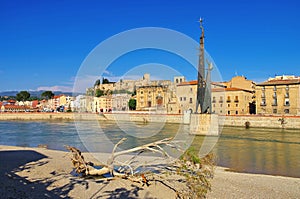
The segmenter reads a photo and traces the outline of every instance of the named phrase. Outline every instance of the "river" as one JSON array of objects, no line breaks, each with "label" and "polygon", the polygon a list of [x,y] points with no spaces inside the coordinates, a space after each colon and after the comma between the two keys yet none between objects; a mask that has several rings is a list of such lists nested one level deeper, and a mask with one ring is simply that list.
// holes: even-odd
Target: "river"
[{"label": "river", "polygon": [[[127,123],[102,122],[99,124],[96,122],[82,121],[75,125],[74,122],[66,121],[0,121],[0,145],[6,145],[36,147],[40,144],[47,144],[49,149],[65,150],[64,146],[69,145],[77,147],[84,151],[95,151],[108,152],[112,150],[113,144],[117,143],[122,137],[126,137],[127,141],[123,148],[129,148],[161,139],[175,136],[179,139],[184,140],[187,146],[192,145],[199,148],[203,143],[205,136],[192,136],[188,135],[188,126],[184,125],[168,124],[157,126],[155,125],[145,129],[146,124],[127,125]],[[249,129],[233,127],[223,127],[221,135],[214,146],[212,151],[216,154],[217,160],[217,165],[227,167],[234,171],[296,177],[300,178],[300,134],[299,130],[251,128]]]}]

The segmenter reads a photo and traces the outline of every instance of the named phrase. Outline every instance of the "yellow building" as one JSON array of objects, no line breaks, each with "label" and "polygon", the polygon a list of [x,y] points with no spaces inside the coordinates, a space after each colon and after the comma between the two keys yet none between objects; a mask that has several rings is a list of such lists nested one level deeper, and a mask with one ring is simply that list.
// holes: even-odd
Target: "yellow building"
[{"label": "yellow building", "polygon": [[251,91],[255,91],[255,86],[256,84],[252,81],[247,79],[246,77],[242,76],[236,76],[234,77],[230,80],[227,82],[223,82],[224,86],[226,86],[226,88],[238,88]]},{"label": "yellow building", "polygon": [[286,114],[289,115],[300,115],[300,77],[290,76],[277,76],[274,78],[270,78],[265,82],[257,84],[256,88],[257,114],[275,114],[282,115]]},{"label": "yellow building", "polygon": [[136,109],[137,111],[146,110],[155,110],[159,109],[162,110],[166,110],[167,108],[167,104],[170,100],[171,101],[168,91],[168,86],[141,86],[136,89],[136,101],[137,99]]},{"label": "yellow building", "polygon": [[249,114],[250,112],[251,105],[253,101],[253,92],[251,91],[245,90],[238,88],[213,88],[212,91],[212,111],[213,113],[230,115],[240,115]]},{"label": "yellow building", "polygon": [[195,110],[196,106],[197,85],[197,81],[195,79],[194,81],[184,82],[181,83],[177,85],[176,90],[177,99],[179,104],[179,112],[182,113],[185,111],[190,111],[192,114]]},{"label": "yellow building", "polygon": [[112,96],[110,95],[108,96],[94,97],[93,104],[93,111],[91,111],[97,113],[106,112],[111,112],[112,110]]},{"label": "yellow building", "polygon": [[[233,78],[227,82],[215,83],[215,82],[211,84],[211,98],[212,106],[210,112],[220,114],[224,114],[237,115],[255,113],[255,109],[254,92],[255,85],[253,81],[247,80],[245,77],[239,76]],[[197,80],[193,80],[195,81],[183,82],[177,85],[176,89],[176,93],[180,108],[179,112],[189,111],[193,113],[196,107],[197,85]],[[234,86],[240,86],[238,87],[232,87]]]}]

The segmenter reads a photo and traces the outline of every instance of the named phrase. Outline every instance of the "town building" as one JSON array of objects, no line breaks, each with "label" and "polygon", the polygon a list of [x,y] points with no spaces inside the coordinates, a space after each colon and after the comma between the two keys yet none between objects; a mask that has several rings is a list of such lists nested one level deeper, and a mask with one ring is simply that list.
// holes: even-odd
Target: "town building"
[{"label": "town building", "polygon": [[92,112],[96,113],[111,112],[112,110],[112,96],[110,95],[107,96],[95,97],[94,96],[93,103]]},{"label": "town building", "polygon": [[[254,96],[255,83],[241,76],[236,76],[238,77],[233,77],[230,81],[226,82],[211,82],[211,98],[212,106],[210,112],[212,113],[228,115],[255,114],[255,94]],[[184,82],[177,84],[176,89],[176,93],[180,108],[179,112],[184,113],[182,112],[188,111],[192,113],[195,112],[196,107],[197,85],[197,80],[193,80],[195,81]]]},{"label": "town building", "polygon": [[186,111],[190,111],[191,113],[195,112],[196,105],[197,87],[197,80],[193,80],[195,81],[184,82],[177,84],[176,88],[176,92],[177,98],[179,105],[179,110],[178,112],[182,113]]},{"label": "town building", "polygon": [[284,76],[277,76],[274,78],[270,78],[266,81],[262,83],[256,85],[256,89],[257,114],[293,115],[300,115],[300,77],[290,76],[282,75]]},{"label": "town building", "polygon": [[136,109],[138,111],[162,111],[170,113],[179,113],[179,111],[175,93],[173,90],[171,85],[153,85],[149,86],[142,86],[137,88],[136,93],[137,106]]},{"label": "town building", "polygon": [[127,93],[120,93],[118,94],[113,94],[112,97],[112,110],[115,111],[127,111],[129,109],[128,104],[129,101],[132,95]]},{"label": "town building", "polygon": [[212,113],[228,115],[239,115],[250,114],[251,112],[251,105],[253,102],[253,92],[251,91],[233,87],[231,88],[212,88]]}]

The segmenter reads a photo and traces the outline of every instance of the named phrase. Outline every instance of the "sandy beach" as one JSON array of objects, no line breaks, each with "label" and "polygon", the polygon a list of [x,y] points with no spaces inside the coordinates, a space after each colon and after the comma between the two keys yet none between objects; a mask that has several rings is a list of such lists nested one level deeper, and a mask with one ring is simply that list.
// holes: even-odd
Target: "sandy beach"
[{"label": "sandy beach", "polygon": [[[72,175],[72,165],[70,161],[71,154],[63,151],[58,151],[40,148],[34,148],[7,146],[0,146],[0,192],[1,198],[175,198],[174,192],[166,188],[160,184],[153,184],[148,187],[135,183],[130,183],[124,180],[120,180],[104,181],[100,179],[85,179]],[[217,167],[215,172],[215,176],[212,182],[212,191],[206,196],[209,198],[300,198],[300,178],[295,178],[276,176],[228,172],[225,168]],[[85,153],[86,158],[92,160],[92,157]]]}]

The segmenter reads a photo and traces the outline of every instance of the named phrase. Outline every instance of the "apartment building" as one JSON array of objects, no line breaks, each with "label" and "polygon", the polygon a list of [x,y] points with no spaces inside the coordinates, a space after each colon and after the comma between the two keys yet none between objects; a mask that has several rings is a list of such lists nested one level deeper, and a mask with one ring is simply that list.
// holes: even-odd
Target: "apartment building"
[{"label": "apartment building", "polygon": [[293,115],[300,115],[300,77],[291,76],[287,76],[283,75],[284,76],[277,76],[274,78],[270,78],[266,81],[262,83],[256,85],[256,90],[255,88],[256,93],[257,109],[257,114]]}]

